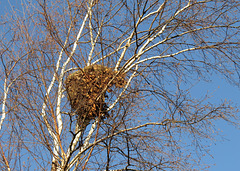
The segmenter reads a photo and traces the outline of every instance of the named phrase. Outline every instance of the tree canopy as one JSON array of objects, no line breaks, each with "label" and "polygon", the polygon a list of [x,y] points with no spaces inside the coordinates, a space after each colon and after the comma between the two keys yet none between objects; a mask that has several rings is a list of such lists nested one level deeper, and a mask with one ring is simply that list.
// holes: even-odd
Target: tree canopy
[{"label": "tree canopy", "polygon": [[239,86],[239,77],[240,23],[239,12],[240,2],[236,0],[120,0],[32,0],[23,2],[18,6],[14,6],[14,2],[8,4],[12,7],[0,20],[1,27],[0,38],[1,89],[0,152],[1,157],[0,166],[2,170],[100,170],[180,170],[205,169],[201,159],[208,152],[210,143],[218,136],[216,124],[220,119],[237,126],[239,125],[237,105],[223,99],[212,102],[207,93],[199,97],[193,97],[190,90],[200,82],[209,82],[215,74],[221,75],[230,84]]}]

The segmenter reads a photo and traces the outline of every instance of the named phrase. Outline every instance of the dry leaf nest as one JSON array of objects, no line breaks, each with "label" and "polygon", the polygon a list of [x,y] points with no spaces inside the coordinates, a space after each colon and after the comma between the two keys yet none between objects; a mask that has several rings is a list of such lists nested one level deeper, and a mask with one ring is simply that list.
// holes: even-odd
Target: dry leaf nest
[{"label": "dry leaf nest", "polygon": [[105,102],[106,91],[111,92],[111,87],[114,86],[118,88],[122,88],[126,83],[126,78],[125,80],[126,75],[124,73],[120,74],[115,71],[111,68],[101,65],[93,65],[85,67],[84,69],[75,72],[69,75],[65,81],[66,89],[68,95],[68,99],[72,108],[75,112],[81,119],[85,119],[90,120],[96,117],[100,116],[102,117],[107,116],[107,106]]}]

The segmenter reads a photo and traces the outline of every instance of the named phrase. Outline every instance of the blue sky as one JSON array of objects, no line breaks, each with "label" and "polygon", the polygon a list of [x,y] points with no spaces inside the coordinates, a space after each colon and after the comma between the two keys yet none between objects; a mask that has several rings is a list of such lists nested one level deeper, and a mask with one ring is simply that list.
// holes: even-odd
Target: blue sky
[{"label": "blue sky", "polygon": [[[212,165],[215,163],[216,165],[211,167],[208,171],[239,171],[240,169],[240,131],[232,126],[227,124],[224,122],[218,122],[218,126],[222,131],[222,135],[224,135],[225,140],[212,145],[211,150],[213,158],[209,156],[204,159],[205,162]],[[240,97],[239,99],[240,90],[239,88],[231,85],[225,81],[222,77],[218,76],[213,76],[213,81],[209,83],[200,83],[197,87],[193,88],[193,92],[192,96],[198,96],[202,94],[208,92],[213,94],[212,102],[216,102],[220,99],[225,99],[230,100],[235,103],[239,105]],[[4,15],[6,10],[9,9],[9,0],[0,0],[0,15]],[[19,3],[12,1],[15,7],[19,7],[22,1],[18,0]]]},{"label": "blue sky", "polygon": [[[223,136],[222,141],[217,141],[216,144],[212,144],[211,151],[212,157],[208,156],[203,161],[213,166],[208,169],[210,171],[240,171],[240,144],[239,146],[240,138],[240,130],[225,122],[222,121],[217,123],[217,128],[221,130]],[[212,82],[207,83],[205,82],[200,83],[195,87],[193,89],[192,96],[198,96],[207,92],[212,95],[211,102],[218,102],[222,99],[231,100],[234,104],[239,105],[239,97],[240,89],[237,87],[230,84],[223,78],[218,75],[213,75],[212,78],[213,78]]]}]

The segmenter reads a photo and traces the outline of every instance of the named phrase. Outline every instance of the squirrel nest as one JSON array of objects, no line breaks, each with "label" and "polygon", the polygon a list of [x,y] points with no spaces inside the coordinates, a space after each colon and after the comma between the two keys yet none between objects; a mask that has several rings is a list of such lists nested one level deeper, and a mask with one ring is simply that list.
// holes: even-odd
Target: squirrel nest
[{"label": "squirrel nest", "polygon": [[125,74],[123,73],[117,75],[117,71],[115,71],[111,68],[101,65],[92,65],[84,68],[69,75],[65,81],[66,89],[68,95],[68,99],[72,108],[79,117],[80,120],[85,120],[89,121],[99,116],[104,117],[108,115],[107,108],[105,101],[106,91],[111,92],[111,87],[113,86],[121,88],[126,85]]}]

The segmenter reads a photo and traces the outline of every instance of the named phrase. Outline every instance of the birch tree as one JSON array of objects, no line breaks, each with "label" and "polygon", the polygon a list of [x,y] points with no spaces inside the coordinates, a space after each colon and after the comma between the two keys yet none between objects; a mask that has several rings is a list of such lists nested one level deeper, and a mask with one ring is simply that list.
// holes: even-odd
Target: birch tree
[{"label": "birch tree", "polygon": [[[9,2],[10,10],[1,19],[0,55],[1,59],[1,84],[0,147],[1,157],[0,166],[1,170],[94,170],[177,170],[204,169],[201,160],[204,155],[208,154],[208,145],[218,137],[216,122],[223,120],[237,126],[238,122],[238,108],[233,104],[224,100],[212,103],[207,94],[197,97],[191,96],[191,90],[198,82],[211,80],[213,74],[222,75],[229,83],[239,86],[239,61],[240,23],[239,12],[240,2],[236,0],[145,0],[114,0],[110,1],[98,0],[48,0],[33,0],[31,1],[22,1],[21,6],[15,6],[13,1]],[[106,103],[108,115],[102,117],[94,115],[85,125],[84,129],[80,129],[79,116],[70,104],[68,96],[66,82],[68,76],[77,71],[86,71],[86,67],[101,66],[109,69],[115,74],[105,83],[100,94],[88,97],[96,101],[100,99]],[[113,84],[120,75],[124,75],[124,83],[121,87]],[[88,83],[87,87],[94,87],[99,86]],[[91,103],[84,99],[82,103]]]}]

